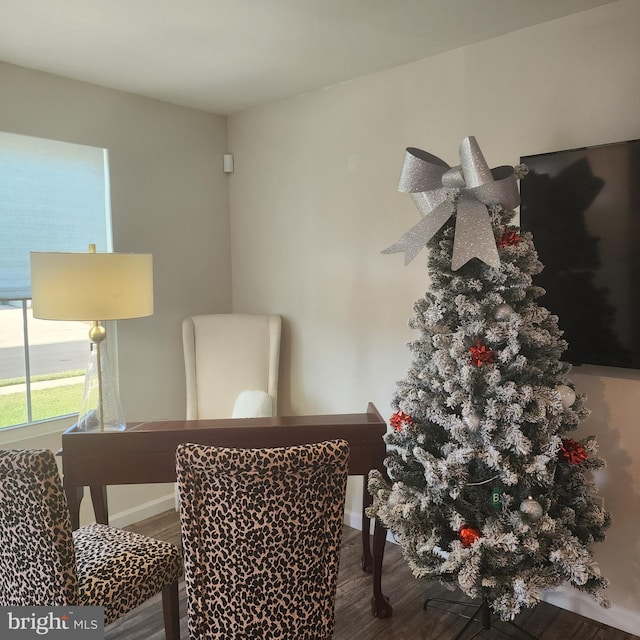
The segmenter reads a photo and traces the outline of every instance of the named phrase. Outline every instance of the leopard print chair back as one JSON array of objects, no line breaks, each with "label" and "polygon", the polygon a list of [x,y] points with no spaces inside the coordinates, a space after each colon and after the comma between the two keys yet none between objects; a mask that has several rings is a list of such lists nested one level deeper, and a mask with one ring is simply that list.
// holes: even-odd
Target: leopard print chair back
[{"label": "leopard print chair back", "polygon": [[0,574],[0,606],[35,606],[45,604],[53,606],[78,605],[78,582],[76,573],[75,554],[69,514],[65,497],[61,488],[58,471],[52,452],[45,450],[0,450],[0,552],[2,570]]},{"label": "leopard print chair back", "polygon": [[188,629],[191,639],[213,639],[268,638],[272,640],[320,640],[332,637],[349,453],[349,444],[342,439],[315,444],[271,449],[234,449],[185,444],[178,447],[176,459],[187,598]]}]

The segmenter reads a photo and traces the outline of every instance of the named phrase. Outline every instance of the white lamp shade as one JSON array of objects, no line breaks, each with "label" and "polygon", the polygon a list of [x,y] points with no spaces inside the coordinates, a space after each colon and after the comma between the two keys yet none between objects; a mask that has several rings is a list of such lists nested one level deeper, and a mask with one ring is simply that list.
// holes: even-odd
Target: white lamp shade
[{"label": "white lamp shade", "polygon": [[33,316],[40,319],[90,321],[113,320],[153,315],[153,269],[152,254],[31,252],[31,279]]}]

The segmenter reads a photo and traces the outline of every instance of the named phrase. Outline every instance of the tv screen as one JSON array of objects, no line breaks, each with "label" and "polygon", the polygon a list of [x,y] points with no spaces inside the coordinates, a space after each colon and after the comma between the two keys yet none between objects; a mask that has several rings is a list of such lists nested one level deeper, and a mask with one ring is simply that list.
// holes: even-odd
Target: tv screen
[{"label": "tv screen", "polygon": [[562,359],[576,365],[585,364],[640,369],[640,140],[520,157],[530,171],[521,181],[520,223],[522,231],[531,231],[539,257],[544,266],[542,272],[533,281],[547,291],[538,302],[559,317],[559,325],[569,346]]}]

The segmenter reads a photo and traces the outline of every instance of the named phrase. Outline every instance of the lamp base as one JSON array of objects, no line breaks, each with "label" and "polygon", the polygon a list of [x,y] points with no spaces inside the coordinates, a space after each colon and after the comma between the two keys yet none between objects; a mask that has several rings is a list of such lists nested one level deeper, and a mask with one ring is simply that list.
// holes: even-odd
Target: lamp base
[{"label": "lamp base", "polygon": [[78,431],[89,432],[116,432],[125,430],[126,426],[124,423],[116,422],[106,422],[101,426],[97,410],[84,414],[80,414],[77,425]]},{"label": "lamp base", "polygon": [[104,431],[121,431],[127,428],[120,402],[118,390],[108,356],[108,352],[104,347],[102,342],[93,343],[86,375],[84,391],[78,422],[78,430],[87,432]]}]

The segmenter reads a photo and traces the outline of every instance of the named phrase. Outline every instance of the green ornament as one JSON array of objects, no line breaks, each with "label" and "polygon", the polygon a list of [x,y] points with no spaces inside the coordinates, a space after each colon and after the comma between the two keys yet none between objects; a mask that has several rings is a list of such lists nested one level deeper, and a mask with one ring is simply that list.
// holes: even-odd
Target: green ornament
[{"label": "green ornament", "polygon": [[493,487],[491,493],[491,499],[490,497],[491,506],[496,509],[499,509],[501,505],[501,492],[499,487]]}]

